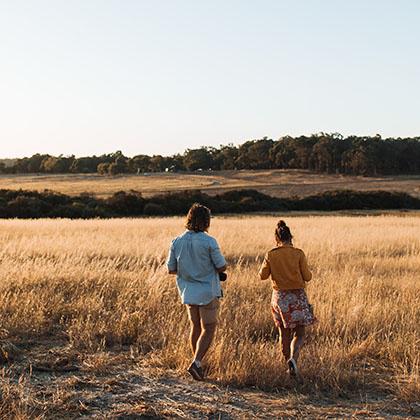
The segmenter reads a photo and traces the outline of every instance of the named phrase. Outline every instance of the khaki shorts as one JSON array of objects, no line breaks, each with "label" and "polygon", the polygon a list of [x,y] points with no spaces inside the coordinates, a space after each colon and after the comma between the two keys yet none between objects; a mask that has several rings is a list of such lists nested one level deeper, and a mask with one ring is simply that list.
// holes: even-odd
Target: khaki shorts
[{"label": "khaki shorts", "polygon": [[209,303],[205,305],[186,305],[187,307],[188,316],[191,322],[196,323],[200,322],[203,324],[213,324],[217,323],[217,320],[220,303],[218,298],[215,298]]}]

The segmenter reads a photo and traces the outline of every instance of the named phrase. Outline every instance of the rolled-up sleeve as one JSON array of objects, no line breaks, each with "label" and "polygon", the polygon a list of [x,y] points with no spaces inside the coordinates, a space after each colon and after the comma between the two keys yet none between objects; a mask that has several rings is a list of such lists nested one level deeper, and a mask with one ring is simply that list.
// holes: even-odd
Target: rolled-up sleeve
[{"label": "rolled-up sleeve", "polygon": [[216,269],[222,268],[226,265],[226,261],[224,257],[221,252],[220,248],[217,242],[213,237],[212,239],[209,246],[210,254],[211,259]]},{"label": "rolled-up sleeve", "polygon": [[167,265],[168,271],[176,271],[177,269],[177,262],[175,252],[175,239],[171,244],[169,250],[169,252],[167,260]]},{"label": "rolled-up sleeve", "polygon": [[300,264],[300,269],[303,279],[305,282],[309,282],[312,278],[312,274],[308,266],[307,260],[305,254],[302,252],[299,262]]},{"label": "rolled-up sleeve", "polygon": [[259,275],[262,281],[263,280],[267,280],[271,273],[270,265],[268,257],[268,254],[266,254],[263,261],[262,265],[259,271]]}]

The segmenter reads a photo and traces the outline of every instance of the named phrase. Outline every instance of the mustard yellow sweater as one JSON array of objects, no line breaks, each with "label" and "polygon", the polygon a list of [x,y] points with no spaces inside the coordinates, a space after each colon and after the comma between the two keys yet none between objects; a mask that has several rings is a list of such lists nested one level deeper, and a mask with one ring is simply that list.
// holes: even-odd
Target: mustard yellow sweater
[{"label": "mustard yellow sweater", "polygon": [[306,282],[310,281],[312,277],[312,274],[308,267],[306,257],[303,251],[290,245],[282,245],[271,250],[266,254],[262,265],[259,271],[259,275],[262,280],[268,279],[271,274],[272,285],[274,290],[286,290],[304,288]]}]

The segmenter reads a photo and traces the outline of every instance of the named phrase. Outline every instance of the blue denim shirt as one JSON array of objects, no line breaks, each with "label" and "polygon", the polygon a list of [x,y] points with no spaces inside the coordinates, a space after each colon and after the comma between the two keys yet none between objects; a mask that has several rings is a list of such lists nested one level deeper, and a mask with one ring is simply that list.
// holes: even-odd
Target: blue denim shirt
[{"label": "blue denim shirt", "polygon": [[209,303],[216,297],[221,297],[222,293],[218,273],[216,268],[220,268],[227,264],[221,252],[217,242],[213,237],[204,232],[196,232],[187,230],[172,241],[167,262],[168,271],[177,271],[177,286],[181,297],[182,303],[196,305],[205,305]]}]

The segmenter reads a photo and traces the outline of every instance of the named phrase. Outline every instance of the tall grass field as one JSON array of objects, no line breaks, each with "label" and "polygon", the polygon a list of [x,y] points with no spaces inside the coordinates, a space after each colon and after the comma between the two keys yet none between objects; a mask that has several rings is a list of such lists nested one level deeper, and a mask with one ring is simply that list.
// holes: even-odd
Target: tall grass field
[{"label": "tall grass field", "polygon": [[[181,376],[191,359],[188,343],[188,318],[178,296],[174,277],[167,274],[165,263],[170,241],[184,229],[182,218],[152,218],[148,219],[80,220],[0,220],[0,343],[18,343],[24,340],[55,341],[64,343],[72,351],[93,354],[128,348],[140,355],[141,365],[162,370],[174,370]],[[401,401],[416,402],[420,393],[419,371],[420,359],[420,218],[415,216],[387,216],[372,217],[318,216],[300,216],[285,218],[294,235],[294,245],[305,250],[314,278],[308,285],[307,293],[319,322],[308,329],[308,338],[300,358],[300,370],[303,378],[302,391],[322,395],[361,395],[367,393],[392,396]],[[265,252],[274,246],[274,229],[278,218],[273,216],[214,217],[209,233],[216,237],[228,261],[228,280],[225,284],[217,336],[206,360],[209,378],[224,386],[257,388],[269,391],[295,386],[286,373],[270,311],[271,283],[258,278],[258,270]],[[22,403],[12,399],[24,397],[6,390],[8,365],[5,360],[2,381],[3,409],[18,410]]]}]

